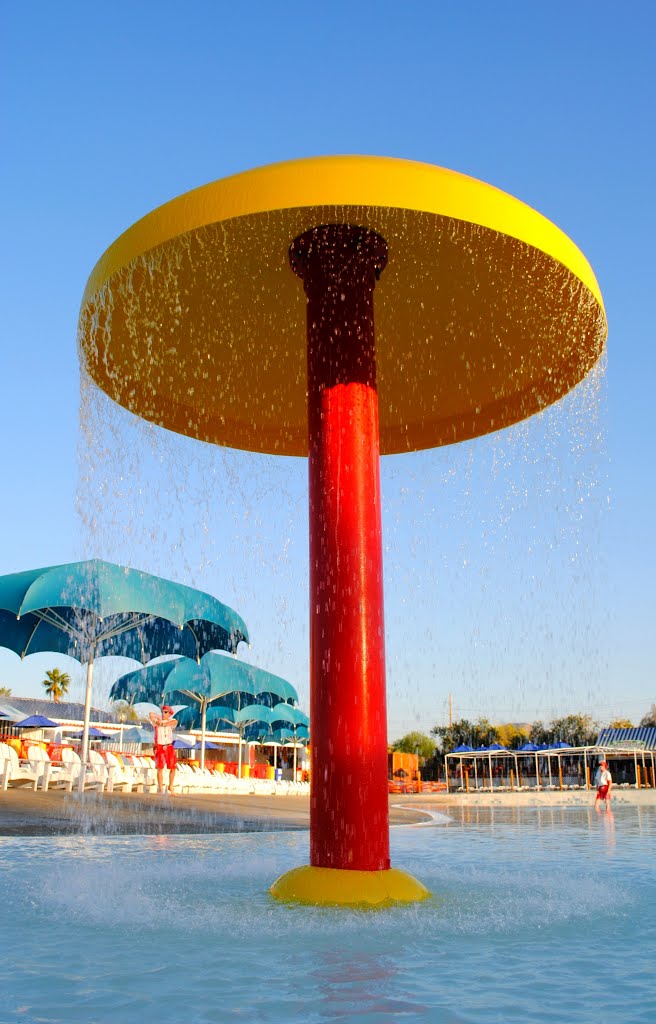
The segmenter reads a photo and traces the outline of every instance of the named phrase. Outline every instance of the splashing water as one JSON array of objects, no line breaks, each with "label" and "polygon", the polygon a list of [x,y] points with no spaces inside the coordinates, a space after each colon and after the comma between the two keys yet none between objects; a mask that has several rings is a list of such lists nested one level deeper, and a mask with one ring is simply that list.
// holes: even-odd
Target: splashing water
[{"label": "splashing water", "polygon": [[[603,418],[605,365],[603,360],[573,392],[538,416],[505,431],[456,446],[381,459],[385,550],[388,689],[392,737],[415,727],[427,731],[444,713],[447,693],[455,691],[457,717],[519,720],[537,710],[546,719],[566,707],[574,687],[580,700],[590,704],[606,657],[603,640],[607,613],[600,599],[602,573],[600,532],[608,496]],[[239,611],[248,623],[254,650],[239,655],[294,681],[303,707],[308,702],[307,553],[307,467],[304,459],[275,457],[214,446],[158,428],[117,406],[83,374],[81,384],[81,431],[78,506],[83,525],[82,554],[128,564],[208,590]],[[99,673],[99,701],[112,684]]]},{"label": "splashing water", "polygon": [[[117,980],[111,971],[83,987],[84,972],[67,978],[68,992],[83,991],[88,1011],[112,985],[125,993],[124,1008],[146,1010],[157,990],[159,1005],[179,1016],[192,1001],[194,1020],[211,1019],[219,1000],[223,1020],[434,1020],[437,1008],[452,1022],[531,1019],[557,984],[570,1022],[588,1020],[589,1000],[603,987],[604,1006],[613,1006],[620,985],[607,983],[596,950],[582,950],[584,985],[571,974],[569,948],[609,917],[616,925],[645,883],[635,872],[628,885],[604,862],[601,886],[587,877],[595,819],[538,821],[529,812],[522,820],[487,817],[480,827],[462,819],[469,843],[451,826],[395,835],[397,853],[444,901],[376,915],[273,907],[263,891],[275,875],[304,859],[298,838],[198,840],[193,846],[123,844],[119,860],[99,841],[89,841],[77,858],[78,893],[57,910],[50,887],[35,890],[34,898],[98,932],[109,916],[158,951],[140,955],[145,991],[127,960]],[[599,418],[604,369],[597,367],[578,388],[544,413],[505,431],[452,447],[388,457],[382,463],[389,707],[393,734],[436,724],[449,691],[457,691],[457,716],[515,719],[568,705],[573,692],[591,697],[603,662],[604,610],[597,607],[599,525],[606,495],[603,479],[604,437]],[[291,680],[307,703],[307,487],[305,462],[215,448],[140,421],[99,393],[83,374],[79,504],[86,552],[200,586],[238,610],[248,624],[256,663]],[[272,214],[260,225],[211,225],[137,258],[105,283],[82,314],[88,364],[122,403],[157,423],[167,403],[176,409],[175,429],[223,441],[222,428],[247,412],[231,443],[257,418],[271,452],[284,434],[304,451],[304,309]],[[554,400],[589,370],[599,346],[576,343],[605,335],[604,316],[578,280],[521,242],[460,222],[412,215],[422,245],[387,269],[378,287],[388,298],[376,325],[380,348],[381,441],[390,451],[411,447],[389,439],[434,416],[440,444],[464,437],[494,427],[498,407],[526,415]],[[404,245],[406,210],[384,212],[380,229],[393,247]],[[250,276],[235,257],[263,245],[268,256]],[[176,942],[176,980],[168,976],[160,963],[172,929]],[[258,295],[264,289],[277,296],[264,329],[256,316]],[[407,270],[411,293],[437,280],[430,309],[408,297]],[[478,365],[471,364],[466,344],[479,333],[486,339]],[[397,390],[384,409],[385,377],[416,384]],[[440,275],[416,255],[439,252]],[[408,368],[400,338],[413,338],[413,366]],[[514,315],[522,324],[522,347],[511,344]],[[71,887],[58,865],[54,886],[65,894]],[[540,936],[540,955],[523,930],[527,922]],[[149,280],[166,281],[163,306]],[[533,347],[544,376],[530,375]],[[216,950],[229,920],[229,949]],[[434,381],[443,404],[434,401],[426,380]],[[248,373],[272,386],[251,388]],[[471,398],[482,393],[489,406],[482,410]],[[134,904],[122,895],[122,883],[136,896]],[[177,351],[177,335],[193,342]],[[568,857],[579,846],[581,862]]]},{"label": "splashing water", "polygon": [[392,829],[393,852],[433,889],[435,900],[380,912],[292,907],[272,901],[266,891],[271,878],[307,856],[307,834],[131,837],[0,841],[0,891],[6,919],[21,923],[3,957],[0,1018],[6,1024],[27,1020],[95,1024],[156,1014],[161,1023],[247,1020],[309,1022],[345,1020],[383,1024],[399,1021],[510,1024],[537,1019],[548,1003],[553,1024],[591,1024],[603,1004],[606,1016],[648,1024],[656,1009],[650,978],[656,926],[656,886],[649,856],[656,836],[656,809],[618,805],[612,821],[588,808],[462,808],[435,827]]}]

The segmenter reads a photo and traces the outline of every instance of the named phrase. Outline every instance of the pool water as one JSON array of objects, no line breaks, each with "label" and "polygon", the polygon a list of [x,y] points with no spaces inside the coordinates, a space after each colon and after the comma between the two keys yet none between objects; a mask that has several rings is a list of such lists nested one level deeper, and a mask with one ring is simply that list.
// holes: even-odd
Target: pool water
[{"label": "pool water", "polygon": [[308,860],[308,833],[0,839],[0,896],[3,954],[0,960],[0,1022],[105,1024],[149,1020],[167,1022],[356,1022],[364,1024],[522,1022],[652,1024],[656,1019],[656,807],[618,806],[611,817],[588,808],[465,808],[438,815],[432,825],[392,829],[393,863],[416,874],[437,897],[423,904],[370,912],[295,907],[274,903],[266,889],[279,873]]}]

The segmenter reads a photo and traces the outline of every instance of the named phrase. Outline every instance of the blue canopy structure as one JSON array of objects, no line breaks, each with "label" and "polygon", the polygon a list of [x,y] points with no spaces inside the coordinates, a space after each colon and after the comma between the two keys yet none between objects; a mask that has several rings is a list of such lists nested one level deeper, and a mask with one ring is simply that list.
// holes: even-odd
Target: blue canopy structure
[{"label": "blue canopy structure", "polygon": [[608,728],[601,731],[597,740],[597,746],[610,748],[619,745],[652,750],[656,750],[656,726],[640,726],[639,727],[615,728]]}]

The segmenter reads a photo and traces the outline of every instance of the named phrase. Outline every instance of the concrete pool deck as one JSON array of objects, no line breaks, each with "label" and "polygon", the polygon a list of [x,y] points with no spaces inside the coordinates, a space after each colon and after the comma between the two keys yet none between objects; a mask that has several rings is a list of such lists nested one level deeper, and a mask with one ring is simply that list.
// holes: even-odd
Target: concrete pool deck
[{"label": "concrete pool deck", "polygon": [[[173,799],[164,796],[120,793],[104,794],[89,792],[80,795],[59,790],[41,792],[21,787],[0,792],[0,836],[31,836],[86,834],[157,834],[301,830],[309,828],[309,796],[220,795],[201,794],[179,796]],[[430,820],[430,810],[448,813],[449,809],[484,807],[533,807],[594,806],[594,791],[545,792],[390,795],[390,821],[392,825],[417,824]],[[613,794],[613,807],[624,805],[656,806],[656,789],[618,790]]]}]

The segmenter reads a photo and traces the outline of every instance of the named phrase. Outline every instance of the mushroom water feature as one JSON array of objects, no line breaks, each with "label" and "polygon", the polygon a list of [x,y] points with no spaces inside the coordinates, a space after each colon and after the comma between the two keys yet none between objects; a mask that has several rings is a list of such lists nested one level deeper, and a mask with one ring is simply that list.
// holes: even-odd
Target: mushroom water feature
[{"label": "mushroom water feature", "polygon": [[101,257],[87,283],[80,314],[79,339],[82,366],[97,385],[122,406],[157,425],[216,444],[265,453],[308,457],[310,529],[310,713],[313,725],[310,864],[288,872],[273,884],[272,893],[280,899],[321,904],[411,902],[430,895],[420,881],[389,864],[384,618],[379,455],[406,452],[459,442],[509,426],[555,403],[586,376],[603,351],[607,324],[600,289],[585,256],[559,228],[517,199],[483,182],[436,166],[390,158],[337,156],[298,160],[260,168],[203,186],[154,210],[120,236]]}]

